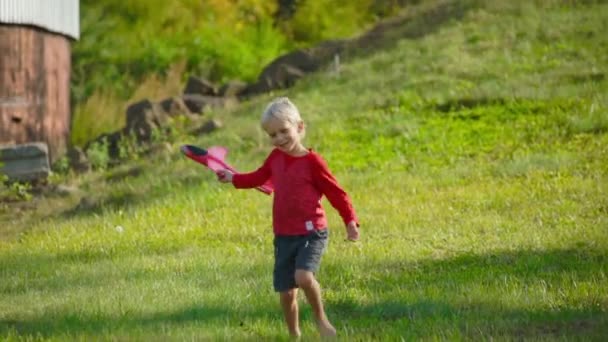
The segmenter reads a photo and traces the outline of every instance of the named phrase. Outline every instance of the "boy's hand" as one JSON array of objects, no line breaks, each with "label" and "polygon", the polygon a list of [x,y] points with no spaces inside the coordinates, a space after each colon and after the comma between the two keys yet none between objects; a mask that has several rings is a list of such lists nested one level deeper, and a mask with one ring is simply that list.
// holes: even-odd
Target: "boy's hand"
[{"label": "boy's hand", "polygon": [[347,239],[351,241],[357,241],[359,238],[359,233],[358,224],[354,221],[350,221],[347,226],[346,228],[347,232]]},{"label": "boy's hand", "polygon": [[216,174],[218,178],[219,181],[223,183],[231,183],[233,178],[233,172],[225,169],[224,170],[220,170],[216,172]]}]

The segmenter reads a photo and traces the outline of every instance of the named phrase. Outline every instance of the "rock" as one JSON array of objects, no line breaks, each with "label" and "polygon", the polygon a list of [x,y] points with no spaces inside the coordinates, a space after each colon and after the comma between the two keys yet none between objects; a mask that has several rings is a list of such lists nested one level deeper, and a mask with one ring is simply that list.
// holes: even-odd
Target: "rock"
[{"label": "rock", "polygon": [[48,152],[48,147],[46,143],[40,142],[0,147],[0,172],[7,175],[11,181],[41,181],[47,179],[51,171]]},{"label": "rock", "polygon": [[170,97],[160,102],[160,106],[165,113],[171,117],[173,117],[181,115],[190,116],[191,114],[183,99],[179,97]]},{"label": "rock", "polygon": [[153,130],[161,128],[168,119],[168,117],[164,112],[159,104],[150,102],[150,101],[146,99],[131,105],[127,108],[127,122],[124,131],[127,135],[135,135],[137,142],[151,142]]},{"label": "rock", "polygon": [[236,97],[240,95],[247,87],[248,86],[245,82],[237,80],[233,80],[228,82],[221,87],[219,91],[219,96],[226,97]]},{"label": "rock", "polygon": [[305,76],[304,72],[296,67],[289,65],[280,65],[282,66],[278,69],[278,73],[274,76],[276,77],[275,81],[278,86],[282,88],[285,88],[293,86],[297,80]]},{"label": "rock", "polygon": [[287,83],[285,79],[286,69],[289,66],[296,69],[300,72],[311,72],[317,70],[319,67],[319,62],[311,55],[302,50],[298,50],[282,56],[276,59],[263,69],[258,78],[258,85],[256,91],[261,92],[266,92],[274,89],[285,88]]},{"label": "rock", "polygon": [[91,170],[91,164],[86,155],[82,149],[78,147],[70,147],[68,150],[67,155],[69,162],[70,168],[78,173],[83,173],[87,172]]},{"label": "rock", "polygon": [[190,132],[192,133],[190,134],[197,135],[208,134],[222,127],[223,126],[222,122],[216,119],[212,119],[210,120],[209,120],[199,127]]},{"label": "rock", "polygon": [[218,95],[217,88],[213,83],[207,80],[196,77],[191,76],[188,80],[185,88],[182,94],[194,94],[203,95],[214,96]]},{"label": "rock", "polygon": [[[108,157],[112,159],[119,158],[120,156],[120,149],[119,145],[120,141],[123,137],[123,134],[120,130],[115,132],[102,134],[93,140],[87,143],[84,149],[88,156],[90,151],[88,150],[95,144],[106,144],[107,148]],[[87,160],[91,160],[87,156]]]},{"label": "rock", "polygon": [[254,83],[246,85],[248,86],[241,92],[240,91],[239,98],[244,99],[257,95],[270,91],[271,89],[268,84],[264,81],[259,80]]},{"label": "rock", "polygon": [[207,98],[209,97],[207,96],[196,94],[184,94],[183,97],[184,102],[189,110],[194,113],[201,114],[205,109],[208,105]]},{"label": "rock", "polygon": [[196,113],[202,114],[210,109],[215,108],[225,108],[234,104],[237,99],[231,98],[219,97],[198,95],[194,94],[187,94],[183,96],[184,102],[188,108],[191,112]]},{"label": "rock", "polygon": [[298,79],[304,76],[304,74],[316,71],[322,66],[333,61],[334,56],[341,53],[347,46],[347,41],[343,40],[334,40],[324,42],[313,48],[303,49],[293,51],[277,58],[265,67],[260,74],[256,84],[248,88],[246,94],[250,95],[275,89],[289,87]]}]

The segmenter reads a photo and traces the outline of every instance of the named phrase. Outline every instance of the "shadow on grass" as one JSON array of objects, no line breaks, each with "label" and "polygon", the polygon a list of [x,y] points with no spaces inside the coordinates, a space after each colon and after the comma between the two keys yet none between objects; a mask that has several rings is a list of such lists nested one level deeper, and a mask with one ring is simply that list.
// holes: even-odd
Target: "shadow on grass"
[{"label": "shadow on grass", "polygon": [[[164,191],[157,185],[155,190],[155,184],[142,184],[138,187],[130,187],[122,192],[106,195],[101,190],[99,194],[83,197],[77,205],[63,212],[62,217],[69,218],[101,214],[104,210],[108,211],[127,210],[143,206],[153,201],[168,195],[168,193],[178,193],[198,186],[205,181],[202,176],[197,174],[188,174],[184,175],[171,175],[171,186],[165,186],[166,190]],[[108,182],[114,182],[117,180],[113,178]]]},{"label": "shadow on grass", "polygon": [[256,311],[239,310],[226,306],[220,306],[206,305],[189,307],[174,311],[161,311],[151,314],[138,315],[131,313],[113,315],[101,314],[95,315],[66,312],[57,314],[52,317],[48,316],[22,320],[0,319],[0,336],[18,335],[23,337],[28,336],[37,338],[65,338],[69,336],[78,336],[82,334],[100,335],[105,334],[128,336],[130,329],[137,329],[137,340],[141,339],[141,330],[145,328],[143,336],[155,336],[150,331],[155,331],[159,332],[164,329],[175,329],[179,330],[180,326],[188,325],[194,323],[199,324],[203,327],[209,326],[214,328],[209,330],[221,330],[227,321],[234,325],[234,330],[241,329],[248,332],[249,328],[245,322],[249,322],[249,317],[266,317],[271,309]]},{"label": "shadow on grass", "polygon": [[[608,272],[608,251],[582,247],[578,249],[571,249],[540,251],[504,251],[480,255],[464,255],[442,260],[428,260],[415,263],[408,262],[370,263],[360,267],[371,271],[364,282],[348,285],[355,286],[379,299],[363,305],[355,298],[327,304],[331,314],[346,322],[364,322],[350,328],[353,333],[374,337],[375,331],[389,331],[399,335],[415,339],[441,336],[462,337],[475,340],[481,339],[502,338],[517,340],[531,338],[569,338],[591,340],[601,340],[608,337],[608,294],[599,297],[589,293],[589,289],[573,290],[581,295],[576,298],[563,298],[550,305],[529,304],[521,306],[521,299],[512,299],[514,287],[523,292],[529,291],[528,296],[542,295],[538,285],[544,286],[550,297],[566,296],[573,288],[561,289],[565,286],[575,288],[582,284],[593,284],[596,292],[602,292],[598,288]],[[341,274],[341,269],[335,268],[323,271],[329,274]]]},{"label": "shadow on grass", "polygon": [[[393,261],[370,262],[359,266],[368,273],[362,282],[346,284],[366,294],[365,298],[338,299],[327,301],[328,312],[345,334],[358,338],[379,339],[400,336],[415,339],[442,336],[477,340],[481,339],[504,338],[511,340],[559,338],[591,340],[600,340],[608,335],[608,297],[592,295],[608,272],[608,251],[581,246],[580,248],[547,250],[500,251],[479,255],[469,254],[441,260],[424,260],[419,262]],[[282,324],[277,307],[258,306],[254,308],[216,305],[194,306],[172,311],[160,311],[150,314],[97,314],[70,312],[40,312],[25,318],[2,316],[0,323],[0,335],[17,334],[21,336],[53,338],[67,335],[98,334],[119,331],[123,334],[137,334],[143,329],[159,329],[168,325],[170,329],[177,329],[193,323],[215,327],[228,324],[243,328],[244,321],[254,321],[276,316],[277,324]],[[558,293],[564,284],[581,284],[580,291],[575,285],[562,293],[575,292],[581,294],[575,298],[564,297],[558,306],[533,304],[522,306],[521,301],[510,301],[513,286],[521,291],[530,291],[528,297],[538,294],[534,286],[545,283],[548,293]],[[342,263],[326,266],[323,272],[334,277],[344,273]],[[265,271],[266,265],[255,265],[256,271],[243,276],[254,278]],[[98,281],[108,282],[111,277],[101,276],[99,280],[90,278],[87,282],[91,287]],[[303,319],[310,319],[309,313],[304,312]],[[45,284],[40,284],[40,292],[44,290]],[[323,286],[332,286],[331,280]]]},{"label": "shadow on grass", "polygon": [[421,299],[416,301],[402,302],[397,300],[381,301],[372,305],[360,305],[349,302],[330,303],[330,316],[339,318],[345,330],[354,336],[367,336],[380,339],[388,335],[404,337],[409,340],[432,339],[440,336],[448,340],[490,340],[495,339],[518,340],[556,339],[598,341],[605,341],[608,336],[608,314],[605,310],[594,308],[568,308],[557,311],[549,310],[519,309],[505,308],[490,302],[481,302],[462,304],[449,304],[445,302]]},{"label": "shadow on grass", "polygon": [[[111,308],[99,312],[84,299],[78,304],[67,304],[68,309],[60,303],[48,302],[43,311],[32,315],[27,309],[25,314],[7,315],[0,310],[0,340],[7,336],[17,336],[36,339],[82,339],[83,335],[104,336],[131,336],[138,341],[147,336],[155,336],[151,332],[172,331],[180,331],[180,328],[194,324],[210,331],[215,330],[221,331],[227,323],[236,334],[247,334],[253,336],[257,334],[250,323],[254,321],[279,318],[281,314],[277,306],[267,307],[263,305],[242,307],[228,304],[232,298],[226,298],[217,302],[187,306],[177,309],[164,309],[162,305],[157,306],[158,310],[154,312],[137,313],[139,305],[135,302],[123,307],[119,301],[109,304]],[[144,293],[148,293],[147,284],[156,284],[157,290],[153,296],[166,299],[170,294],[162,293],[163,289],[172,292],[181,283],[188,287],[195,283],[199,292],[215,291],[225,277],[220,270],[230,266],[209,266],[203,262],[191,268],[189,273],[169,268],[158,270],[149,270],[146,266],[130,267],[120,271],[109,269],[99,272],[61,271],[65,268],[69,269],[74,261],[60,256],[61,263],[54,257],[35,256],[22,258],[21,264],[15,264],[13,259],[7,258],[0,259],[0,265],[7,275],[18,275],[21,268],[28,270],[20,273],[32,275],[39,266],[52,274],[57,269],[57,275],[39,275],[39,279],[32,278],[28,281],[15,281],[8,276],[4,278],[8,283],[0,282],[0,296],[27,296],[28,292],[43,293],[50,298],[61,298],[68,290],[75,289],[104,296],[117,284],[126,291],[138,294],[138,288],[145,287]],[[261,272],[270,272],[265,264],[250,264],[248,269],[231,282],[232,286],[248,286],[249,282],[243,283],[243,279],[253,282],[259,280]],[[148,307],[148,303],[140,303],[142,307]],[[270,281],[267,288],[271,288]]]},{"label": "shadow on grass", "polygon": [[[164,283],[171,283],[175,281],[177,273],[180,281],[195,283],[200,291],[205,291],[216,288],[223,269],[231,269],[234,265],[220,261],[209,263],[197,254],[196,261],[186,269],[174,269],[168,266],[150,270],[148,266],[137,261],[132,261],[132,257],[138,259],[143,257],[156,258],[174,258],[180,254],[180,250],[167,250],[162,252],[154,251],[147,253],[136,252],[124,254],[92,252],[75,253],[71,252],[55,255],[31,254],[15,256],[0,256],[0,268],[4,277],[0,280],[0,295],[9,296],[18,296],[37,291],[45,293],[48,297],[59,296],[71,289],[77,288],[81,290],[89,289],[94,292],[108,291],[118,282],[124,283],[128,286],[136,287],[147,282]],[[247,270],[241,273],[239,279],[259,279],[261,274],[270,275],[272,265],[252,263],[245,260],[241,264],[247,264]],[[111,266],[117,262],[124,266],[118,268]],[[218,249],[217,254],[223,251]]]}]

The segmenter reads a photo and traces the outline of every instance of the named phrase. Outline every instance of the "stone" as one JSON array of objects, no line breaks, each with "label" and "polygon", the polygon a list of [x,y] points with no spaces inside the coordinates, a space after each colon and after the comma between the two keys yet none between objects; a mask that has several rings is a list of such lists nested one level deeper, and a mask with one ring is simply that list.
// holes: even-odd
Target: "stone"
[{"label": "stone", "polygon": [[191,132],[191,134],[196,135],[201,135],[210,133],[222,127],[223,126],[222,122],[216,119],[212,119],[210,120],[209,120],[199,127],[195,129]]},{"label": "stone", "polygon": [[184,102],[190,111],[194,113],[203,114],[209,110],[215,108],[226,108],[234,105],[236,100],[237,99],[231,98],[210,96],[206,96],[194,94],[187,94],[182,97]]},{"label": "stone", "polygon": [[138,142],[151,142],[153,131],[162,127],[168,119],[167,114],[162,109],[161,105],[157,103],[153,103],[147,99],[146,99],[130,105],[127,109],[126,117],[126,125],[123,131],[128,135],[134,135]]},{"label": "stone", "polygon": [[218,95],[217,88],[213,83],[205,79],[192,76],[188,79],[185,89],[184,88],[183,94],[194,94],[203,95],[214,96]]},{"label": "stone", "polygon": [[191,114],[183,99],[178,97],[171,97],[165,99],[160,102],[160,105],[164,112],[171,117],[180,116],[178,115],[190,116]]},{"label": "stone", "polygon": [[51,172],[48,149],[47,144],[42,142],[35,142],[30,143],[0,147],[0,172],[8,176],[10,181],[18,181],[22,182],[46,180]]},{"label": "stone", "polygon": [[219,91],[219,96],[226,97],[236,97],[240,95],[248,86],[248,84],[242,81],[236,80],[231,80],[222,86]]},{"label": "stone", "polygon": [[78,173],[83,173],[87,172],[91,170],[91,164],[87,157],[85,153],[81,148],[73,146],[68,149],[67,158],[68,156],[69,164],[71,169]]}]

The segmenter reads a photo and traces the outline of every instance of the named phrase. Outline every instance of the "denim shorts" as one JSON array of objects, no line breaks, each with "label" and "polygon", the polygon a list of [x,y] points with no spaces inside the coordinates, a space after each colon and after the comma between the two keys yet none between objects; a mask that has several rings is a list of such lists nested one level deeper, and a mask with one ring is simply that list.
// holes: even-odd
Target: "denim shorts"
[{"label": "denim shorts", "polygon": [[273,275],[273,284],[275,292],[284,292],[297,287],[295,280],[295,270],[302,270],[310,271],[314,273],[319,270],[321,258],[326,249],[328,242],[328,229],[321,229],[315,230],[306,235],[288,236],[275,236],[274,241],[274,247],[275,261]]}]

